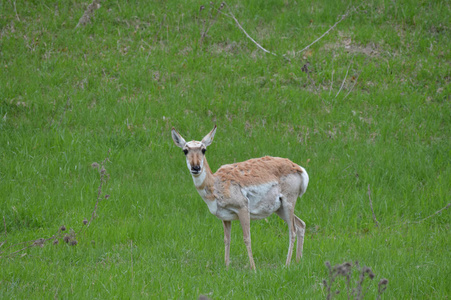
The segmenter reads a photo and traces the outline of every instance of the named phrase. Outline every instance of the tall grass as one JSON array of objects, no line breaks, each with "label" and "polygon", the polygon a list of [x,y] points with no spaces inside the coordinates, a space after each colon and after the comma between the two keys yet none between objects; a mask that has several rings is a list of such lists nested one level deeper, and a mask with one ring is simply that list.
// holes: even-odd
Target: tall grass
[{"label": "tall grass", "polygon": [[[75,27],[90,2],[62,1],[0,1],[0,212],[5,221],[0,238],[0,256],[10,253],[5,248],[17,243],[51,236],[62,226],[77,229],[91,216],[98,192],[99,174],[90,165],[102,161],[110,148],[109,180],[102,190],[111,197],[100,202],[96,217],[74,247],[64,243],[31,248],[0,260],[0,298],[196,298],[202,294],[214,299],[271,298],[327,298],[325,260],[333,265],[356,260],[390,282],[382,298],[393,299],[418,298],[441,299],[451,295],[449,253],[450,213],[449,209],[422,221],[449,203],[451,175],[450,52],[451,35],[447,22],[451,10],[448,1],[367,1],[329,33],[303,53],[295,54],[329,29],[348,10],[361,4],[353,1],[267,1],[227,2],[228,7],[253,39],[277,56],[265,54],[237,27],[233,19],[221,13],[201,42],[203,20],[208,20],[209,3],[170,1],[155,3],[146,1],[102,2],[88,25]],[[251,223],[253,250],[258,273],[250,271],[239,224],[232,225],[231,265],[227,271],[223,262],[223,230],[220,221],[210,214],[192,185],[181,151],[171,142],[170,129],[173,125],[186,137],[199,140],[217,123],[217,135],[207,154],[213,171],[223,164],[266,155],[287,157],[305,167],[310,175],[310,186],[296,208],[296,214],[308,224],[302,262],[283,267],[288,245],[286,225],[277,216]],[[369,184],[375,214],[380,226],[375,227],[368,197]],[[377,295],[377,284],[370,286],[368,294]],[[301,69],[308,63],[308,73]]]}]

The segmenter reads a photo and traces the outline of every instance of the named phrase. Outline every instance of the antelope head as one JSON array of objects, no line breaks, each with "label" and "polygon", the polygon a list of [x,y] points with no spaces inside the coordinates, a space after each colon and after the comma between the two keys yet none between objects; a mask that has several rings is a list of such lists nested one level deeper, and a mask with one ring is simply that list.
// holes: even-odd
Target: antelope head
[{"label": "antelope head", "polygon": [[184,138],[173,128],[171,132],[173,141],[178,147],[182,148],[186,158],[187,166],[190,172],[193,177],[198,177],[205,173],[204,172],[205,153],[208,146],[212,143],[216,130],[216,124],[212,131],[204,137],[201,141],[194,141],[186,142]]}]

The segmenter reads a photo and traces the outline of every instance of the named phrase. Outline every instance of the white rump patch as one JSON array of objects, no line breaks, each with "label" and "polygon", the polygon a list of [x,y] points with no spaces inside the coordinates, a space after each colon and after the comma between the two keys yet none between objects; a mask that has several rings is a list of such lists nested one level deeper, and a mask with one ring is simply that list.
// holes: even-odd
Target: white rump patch
[{"label": "white rump patch", "polygon": [[309,176],[305,169],[303,167],[299,166],[300,167],[302,171],[301,175],[302,179],[302,188],[301,186],[302,191],[301,191],[300,195],[301,197],[303,193],[304,194],[308,186],[309,180]]}]

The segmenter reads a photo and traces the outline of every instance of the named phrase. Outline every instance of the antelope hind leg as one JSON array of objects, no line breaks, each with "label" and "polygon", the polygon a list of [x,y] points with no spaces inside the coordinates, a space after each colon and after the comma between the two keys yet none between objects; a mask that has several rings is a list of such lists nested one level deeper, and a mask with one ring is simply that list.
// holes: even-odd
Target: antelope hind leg
[{"label": "antelope hind leg", "polygon": [[303,247],[304,238],[306,225],[300,218],[295,215],[294,216],[294,222],[296,229],[297,240],[296,253],[296,258],[297,262],[299,262],[301,257],[302,257]]}]

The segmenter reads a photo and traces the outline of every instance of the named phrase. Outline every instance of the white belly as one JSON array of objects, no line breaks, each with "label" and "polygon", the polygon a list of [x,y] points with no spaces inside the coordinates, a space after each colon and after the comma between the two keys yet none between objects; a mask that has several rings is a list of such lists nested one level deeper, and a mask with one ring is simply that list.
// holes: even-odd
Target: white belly
[{"label": "white belly", "polygon": [[280,208],[281,205],[280,196],[281,198],[279,186],[277,182],[271,182],[264,184],[246,187],[241,189],[242,193],[248,199],[249,207],[248,205],[251,219],[260,219],[265,218],[269,216]]},{"label": "white belly", "polygon": [[[251,219],[261,219],[269,216],[279,209],[281,205],[280,195],[280,188],[277,182],[272,182],[259,185],[251,186],[243,188],[241,190],[242,195],[246,198]],[[205,190],[198,190],[205,203],[206,203],[209,209],[210,213],[222,220],[230,221],[237,219],[237,211],[230,207],[224,207],[218,204],[216,199],[213,200],[207,199]]]}]

